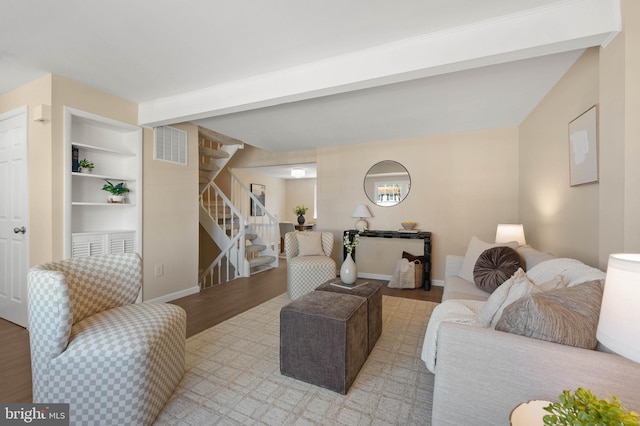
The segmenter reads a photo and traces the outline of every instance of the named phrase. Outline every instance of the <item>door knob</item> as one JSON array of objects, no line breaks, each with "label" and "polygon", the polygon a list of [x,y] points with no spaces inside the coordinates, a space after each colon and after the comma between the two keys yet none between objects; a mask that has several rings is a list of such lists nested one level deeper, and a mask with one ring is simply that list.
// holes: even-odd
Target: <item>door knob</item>
[{"label": "door knob", "polygon": [[27,229],[23,226],[19,228],[17,227],[16,226],[13,230],[15,234],[20,233],[25,234],[26,230]]}]

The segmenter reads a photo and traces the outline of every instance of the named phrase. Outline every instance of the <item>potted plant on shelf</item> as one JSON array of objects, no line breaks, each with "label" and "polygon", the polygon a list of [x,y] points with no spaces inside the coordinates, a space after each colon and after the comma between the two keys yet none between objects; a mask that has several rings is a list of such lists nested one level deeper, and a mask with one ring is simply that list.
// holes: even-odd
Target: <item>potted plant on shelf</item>
[{"label": "potted plant on shelf", "polygon": [[82,173],[91,173],[94,168],[94,163],[88,161],[86,158],[81,160],[78,163],[78,171]]},{"label": "potted plant on shelf", "polygon": [[300,205],[295,207],[294,211],[295,213],[298,217],[298,221],[299,225],[303,225],[305,222],[304,213],[305,215],[308,209],[304,205]]},{"label": "potted plant on shelf", "polygon": [[130,190],[124,186],[124,182],[121,182],[115,185],[106,179],[105,180],[107,183],[103,185],[102,189],[112,194],[108,199],[109,203],[124,203],[125,199],[124,194],[128,193]]}]

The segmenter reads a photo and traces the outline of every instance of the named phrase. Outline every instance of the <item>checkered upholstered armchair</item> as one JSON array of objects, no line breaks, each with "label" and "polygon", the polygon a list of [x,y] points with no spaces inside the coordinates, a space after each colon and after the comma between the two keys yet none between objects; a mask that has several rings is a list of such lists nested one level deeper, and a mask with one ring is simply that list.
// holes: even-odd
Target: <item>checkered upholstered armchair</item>
[{"label": "checkered upholstered armchair", "polygon": [[[287,287],[289,297],[294,300],[313,290],[321,284],[336,277],[336,263],[331,257],[334,240],[333,234],[328,232],[303,231],[305,232],[290,232],[285,235],[285,253],[287,261]],[[308,241],[318,241],[315,245]]]},{"label": "checkered upholstered armchair", "polygon": [[70,403],[70,424],[148,425],[154,421],[183,376],[185,357],[186,312],[176,305],[152,302],[135,304],[142,282],[142,263],[138,254],[120,254],[69,259],[45,264],[32,268],[28,273],[29,327],[34,403]]}]

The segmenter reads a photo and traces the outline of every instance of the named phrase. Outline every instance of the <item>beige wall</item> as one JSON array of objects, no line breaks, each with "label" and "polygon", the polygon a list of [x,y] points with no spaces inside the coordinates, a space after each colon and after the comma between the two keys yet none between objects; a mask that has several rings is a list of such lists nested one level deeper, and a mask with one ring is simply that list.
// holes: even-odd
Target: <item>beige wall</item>
[{"label": "beige wall", "polygon": [[[187,166],[161,161],[153,160],[153,130],[144,129],[143,222],[144,289],[144,300],[161,298],[173,299],[198,291],[198,241],[199,237],[198,148],[198,139],[197,126],[190,124],[180,124],[172,126],[188,132],[188,162]],[[155,277],[155,265],[161,265],[164,272],[163,276]]]},{"label": "beige wall", "polygon": [[[29,231],[30,239],[29,262],[30,266],[62,258],[64,254],[63,221],[64,210],[63,199],[63,163],[66,159],[64,147],[64,107],[67,106],[131,124],[137,124],[137,104],[105,93],[85,85],[54,75],[48,75],[0,96],[0,114],[27,105],[29,109],[28,132],[29,180]],[[190,132],[190,167],[175,166],[152,161],[152,132],[147,128],[144,133],[144,195],[143,218],[144,300],[197,289],[198,227],[197,180],[197,133]],[[33,107],[42,104],[51,106],[52,121],[43,123],[33,121]],[[164,277],[154,278],[154,265],[158,263],[164,263]]]},{"label": "beige wall", "polygon": [[621,252],[640,252],[640,196],[640,166],[640,99],[640,29],[640,3],[632,0],[622,0],[623,32],[600,53],[600,71],[601,75],[600,92],[601,111],[600,124],[601,145],[600,149],[601,165],[600,197],[599,262],[601,267],[605,266],[610,253]]},{"label": "beige wall", "polygon": [[[52,208],[52,122],[34,122],[33,110],[36,105],[52,105],[52,75],[47,75],[0,96],[0,114],[8,112],[24,106],[28,106],[28,168],[29,190],[29,222],[28,226],[29,244],[29,255],[28,264],[32,266],[53,260],[53,248],[54,244],[52,230],[54,226]],[[63,226],[59,222],[58,227]]]},{"label": "beige wall", "polygon": [[[637,1],[623,0],[623,32],[603,49],[592,48],[585,53],[520,126],[520,217],[525,226],[528,243],[563,257],[575,257],[591,265],[606,269],[609,254],[616,252],[636,252],[640,251],[640,180],[640,122],[640,48],[640,5]],[[569,188],[568,165],[568,123],[595,103],[599,106],[599,182]]]},{"label": "beige wall", "polygon": [[316,222],[317,211],[314,201],[316,185],[316,179],[312,178],[306,178],[302,179],[289,179],[285,180],[286,190],[285,208],[280,217],[283,221],[287,221],[297,223],[297,216],[295,213],[295,207],[299,205],[303,205],[308,208],[305,218],[305,224],[311,224]]},{"label": "beige wall", "polygon": [[[273,215],[279,217],[284,211],[285,207],[286,191],[285,180],[243,169],[235,169],[234,167],[233,172],[248,190],[251,190],[251,184],[260,184],[265,186],[265,195],[266,209]],[[250,217],[250,206],[248,198],[242,202],[241,209],[242,214],[248,217],[249,222],[261,221],[260,218]]]},{"label": "beige wall", "polygon": [[[400,140],[384,141],[362,145],[322,148],[318,150],[318,229],[333,232],[336,237],[334,256],[340,266],[342,255],[342,231],[353,228],[355,221],[351,216],[356,204],[368,205],[373,217],[368,220],[370,229],[383,230],[398,230],[402,221],[416,221],[419,229],[432,232],[432,279],[443,280],[445,254],[464,254],[470,238],[475,235],[487,241],[493,241],[497,223],[511,223],[518,220],[518,128],[506,128]],[[401,204],[393,207],[377,207],[366,198],[363,188],[363,178],[370,167],[381,160],[394,160],[404,165],[411,175],[411,192]],[[374,265],[367,265],[369,256],[358,251],[357,261],[359,272],[373,272]],[[401,248],[379,249],[385,256],[400,259]],[[376,273],[389,275],[394,271],[387,266],[385,272],[376,267]],[[376,239],[376,245],[386,244],[382,239]],[[415,245],[409,249],[416,254]]]},{"label": "beige wall", "polygon": [[569,187],[569,176],[568,123],[598,102],[598,49],[590,49],[582,55],[574,65],[520,126],[520,219],[524,225],[527,242],[533,246],[563,257],[574,257],[593,265],[598,265],[598,223],[599,187],[597,183]]}]

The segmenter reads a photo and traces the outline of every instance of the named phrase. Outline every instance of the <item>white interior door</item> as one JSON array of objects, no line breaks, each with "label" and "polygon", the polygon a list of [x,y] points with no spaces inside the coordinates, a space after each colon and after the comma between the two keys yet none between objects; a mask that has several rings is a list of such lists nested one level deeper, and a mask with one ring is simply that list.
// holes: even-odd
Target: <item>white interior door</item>
[{"label": "white interior door", "polygon": [[0,115],[0,316],[23,327],[27,326],[27,287],[26,280],[28,268],[28,192],[27,169],[27,108],[25,107],[14,111]]}]

